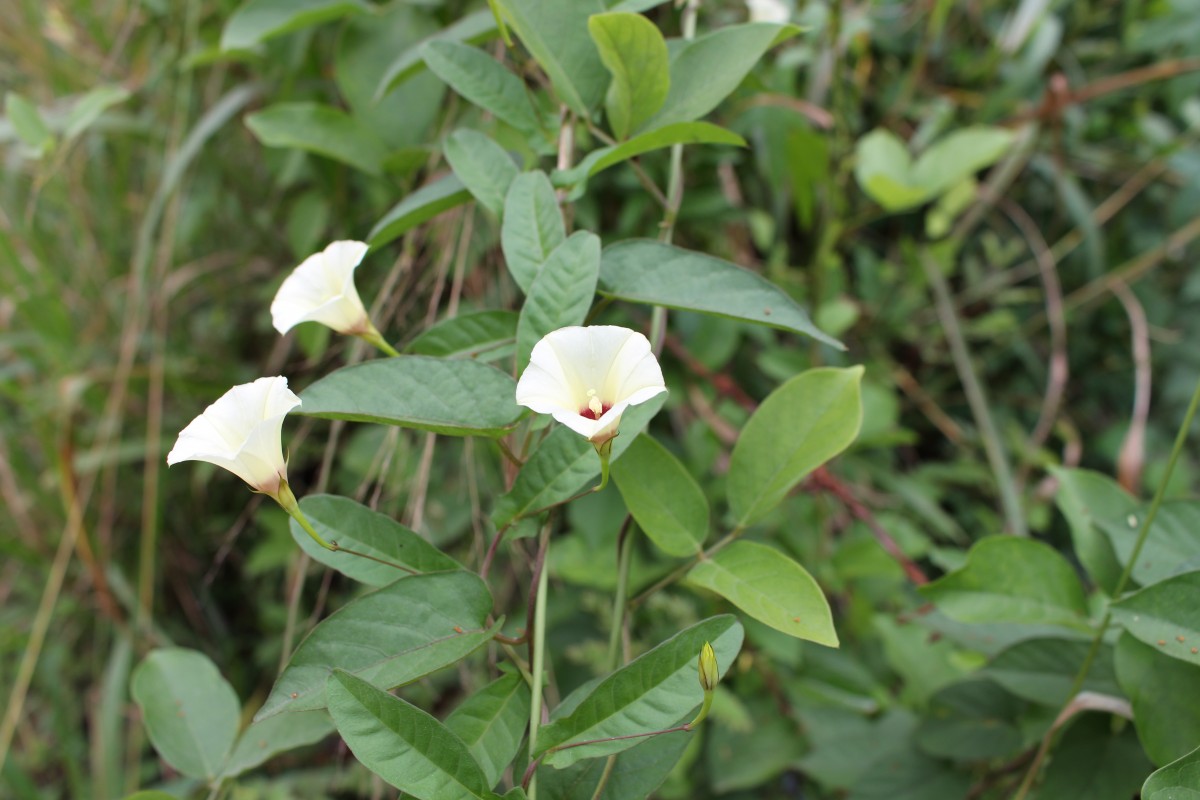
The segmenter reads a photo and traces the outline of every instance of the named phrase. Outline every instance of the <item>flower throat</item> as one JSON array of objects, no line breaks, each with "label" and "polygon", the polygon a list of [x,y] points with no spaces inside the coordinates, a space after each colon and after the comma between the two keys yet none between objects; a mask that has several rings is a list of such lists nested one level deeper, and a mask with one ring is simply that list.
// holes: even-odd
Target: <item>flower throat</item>
[{"label": "flower throat", "polygon": [[606,412],[611,408],[611,405],[605,404],[596,396],[597,392],[593,389],[589,389],[587,393],[587,405],[578,413],[585,418],[593,420],[597,420]]}]

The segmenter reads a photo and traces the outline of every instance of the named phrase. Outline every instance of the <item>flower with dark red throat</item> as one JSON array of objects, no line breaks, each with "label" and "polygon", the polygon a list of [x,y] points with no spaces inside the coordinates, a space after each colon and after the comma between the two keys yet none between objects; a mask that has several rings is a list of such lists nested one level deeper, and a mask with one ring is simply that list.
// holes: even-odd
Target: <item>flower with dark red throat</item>
[{"label": "flower with dark red throat", "polygon": [[619,326],[577,326],[559,329],[548,334],[533,347],[529,363],[516,386],[516,402],[538,413],[548,414],[599,447],[617,435],[622,414],[628,407],[642,403],[666,391],[661,370],[646,337],[635,331]]}]

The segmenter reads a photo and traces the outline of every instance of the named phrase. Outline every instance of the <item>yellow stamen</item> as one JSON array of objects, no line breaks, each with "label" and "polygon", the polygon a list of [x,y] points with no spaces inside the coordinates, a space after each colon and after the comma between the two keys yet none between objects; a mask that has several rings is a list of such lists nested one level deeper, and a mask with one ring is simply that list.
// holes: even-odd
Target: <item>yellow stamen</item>
[{"label": "yellow stamen", "polygon": [[596,397],[596,390],[588,390],[587,394],[588,398],[588,407],[597,419],[603,414],[603,405],[600,400]]}]

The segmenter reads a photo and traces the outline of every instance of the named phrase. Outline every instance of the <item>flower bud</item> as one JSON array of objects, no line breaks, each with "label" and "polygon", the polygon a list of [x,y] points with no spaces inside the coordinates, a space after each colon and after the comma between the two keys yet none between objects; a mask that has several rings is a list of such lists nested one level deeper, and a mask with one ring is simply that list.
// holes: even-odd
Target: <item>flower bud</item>
[{"label": "flower bud", "polygon": [[698,666],[698,674],[700,685],[706,693],[711,692],[715,689],[719,681],[719,672],[716,657],[713,649],[707,641],[700,651]]}]

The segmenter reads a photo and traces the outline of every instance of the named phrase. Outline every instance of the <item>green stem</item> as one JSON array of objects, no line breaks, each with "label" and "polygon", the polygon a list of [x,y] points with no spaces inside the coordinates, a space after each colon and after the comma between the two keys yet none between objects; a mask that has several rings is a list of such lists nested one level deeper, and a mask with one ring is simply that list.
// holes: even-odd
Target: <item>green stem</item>
[{"label": "green stem", "polygon": [[401,354],[389,343],[384,339],[382,335],[372,324],[368,322],[369,328],[366,332],[358,334],[360,338],[372,345],[390,357],[396,357]]},{"label": "green stem", "polygon": [[[531,672],[532,676],[529,742],[528,751],[532,753],[536,751],[537,736],[541,721],[543,699],[542,694],[545,664],[545,626],[546,600],[548,577],[547,561],[551,526],[547,524],[543,529],[539,550],[539,558],[536,595],[534,611]],[[536,800],[537,785],[535,772],[531,777],[528,787],[528,800]]]},{"label": "green stem", "polygon": [[[1198,381],[1183,421],[1179,429],[1164,473],[1159,483],[1149,509],[1141,524],[1135,544],[1112,594],[1113,599],[1119,598],[1131,577],[1132,570],[1148,537],[1152,525],[1164,498],[1169,482],[1190,432],[1200,401],[1200,379]],[[1082,665],[1074,680],[1066,701],[1067,707],[1081,690],[1102,644],[1104,635],[1111,621],[1111,606],[1105,613]],[[1047,740],[1039,750],[1024,777],[1020,787],[1014,796],[1014,800],[1024,800],[1037,777],[1042,762],[1051,748]],[[1054,735],[1052,730],[1046,737]]]},{"label": "green stem", "polygon": [[922,250],[919,258],[933,292],[938,315],[945,331],[955,366],[980,433],[986,456],[1000,492],[1002,509],[1009,532],[1021,536],[1028,535],[1016,486],[1001,439],[990,414],[987,398],[975,371],[946,281],[936,260],[927,250]]},{"label": "green stem", "polygon": [[632,517],[627,515],[622,525],[618,538],[618,564],[617,583],[611,616],[611,626],[606,671],[610,672],[616,668],[620,661],[620,643],[628,597],[628,582],[631,563],[632,544],[631,527]]},{"label": "green stem", "polygon": [[298,502],[285,481],[275,499],[280,505],[321,547],[332,552],[339,552],[373,561],[414,575],[421,573],[417,570],[389,560],[366,553],[341,546],[335,541],[327,541],[317,532],[300,508]]}]

